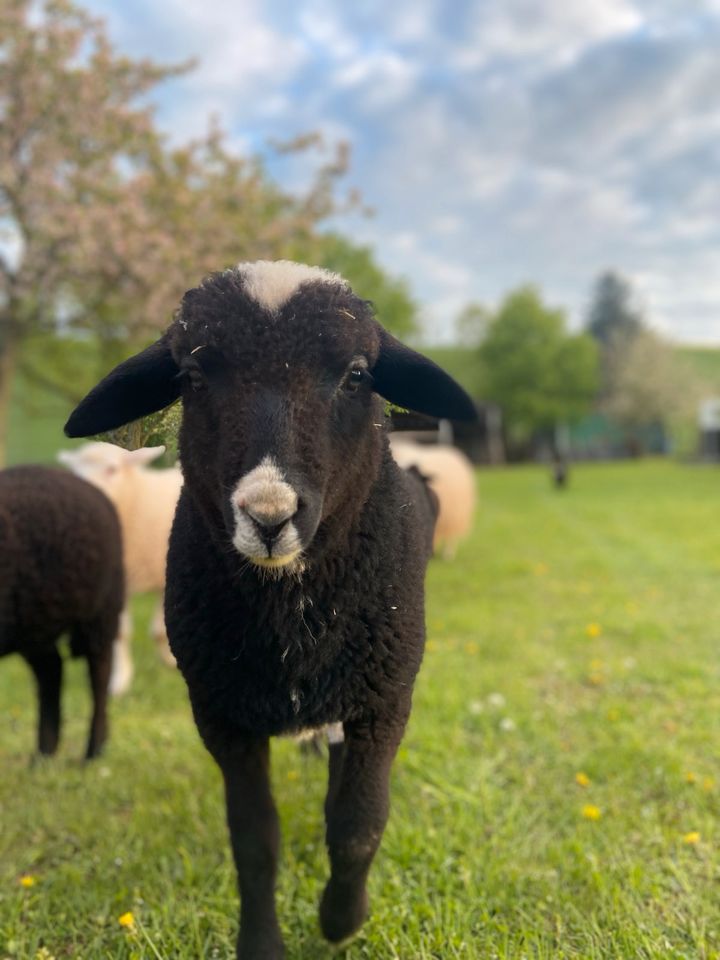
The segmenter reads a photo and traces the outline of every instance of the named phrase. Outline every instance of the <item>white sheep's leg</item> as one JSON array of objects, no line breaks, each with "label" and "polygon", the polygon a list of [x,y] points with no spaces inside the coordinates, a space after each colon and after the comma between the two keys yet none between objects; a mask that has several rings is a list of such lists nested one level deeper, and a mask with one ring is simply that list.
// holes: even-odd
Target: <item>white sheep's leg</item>
[{"label": "white sheep's leg", "polygon": [[157,651],[162,661],[169,667],[177,667],[176,660],[171,651],[165,626],[163,596],[161,595],[155,607],[151,624],[151,633],[156,645]]},{"label": "white sheep's leg", "polygon": [[457,550],[457,541],[446,540],[442,545],[440,551],[442,558],[447,561],[451,561],[455,558]]},{"label": "white sheep's leg", "polygon": [[121,613],[119,631],[113,645],[113,652],[112,669],[110,683],[110,693],[114,696],[122,695],[127,692],[130,686],[134,671],[130,648],[130,644],[132,633],[132,619],[128,608],[126,606]]}]

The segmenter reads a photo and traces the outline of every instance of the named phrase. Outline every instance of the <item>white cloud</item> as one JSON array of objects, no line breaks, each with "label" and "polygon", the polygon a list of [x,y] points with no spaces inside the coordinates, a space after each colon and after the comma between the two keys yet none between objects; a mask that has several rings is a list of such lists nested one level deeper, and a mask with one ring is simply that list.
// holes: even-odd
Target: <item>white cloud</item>
[{"label": "white cloud", "polygon": [[570,63],[588,45],[632,32],[641,26],[644,19],[634,5],[624,0],[585,0],[581,3],[572,3],[565,0],[513,0],[507,3],[477,3],[470,35],[470,41],[457,51],[457,64],[462,69],[478,69],[497,59],[520,61],[551,61],[553,65]]},{"label": "white cloud", "polygon": [[415,66],[408,59],[386,50],[375,50],[365,54],[359,55],[353,58],[334,73],[333,78],[334,83],[341,91],[354,89],[361,95],[363,105],[366,110],[375,110],[393,106],[406,99],[414,89],[417,73]]},{"label": "white cloud", "polygon": [[[214,110],[239,144],[254,150],[269,137],[283,138],[307,130],[324,130],[327,139],[351,139],[354,163],[349,178],[377,213],[373,220],[339,222],[361,242],[372,243],[385,267],[407,277],[415,294],[425,304],[432,337],[451,337],[453,315],[469,298],[496,304],[509,287],[528,281],[538,282],[552,303],[566,303],[578,325],[595,274],[612,266],[635,278],[651,314],[677,337],[720,340],[720,182],[716,176],[720,161],[720,0],[582,0],[466,0],[450,9],[438,0],[371,0],[358,6],[313,0],[293,8],[280,0],[156,0],[137,23],[119,0],[89,0],[95,8],[112,12],[112,33],[129,52],[178,59],[197,53],[201,66],[189,77],[171,84],[161,100],[160,119],[178,140],[204,129],[206,115]],[[314,161],[310,156],[293,165],[271,167],[286,184],[299,187],[308,180]]]}]

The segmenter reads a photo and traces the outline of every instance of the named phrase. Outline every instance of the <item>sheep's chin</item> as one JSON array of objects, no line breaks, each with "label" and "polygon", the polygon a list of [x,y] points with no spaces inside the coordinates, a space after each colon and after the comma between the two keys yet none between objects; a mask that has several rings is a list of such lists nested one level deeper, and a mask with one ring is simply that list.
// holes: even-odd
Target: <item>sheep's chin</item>
[{"label": "sheep's chin", "polygon": [[304,569],[304,564],[301,557],[301,550],[296,550],[294,552],[278,556],[264,557],[248,557],[251,563],[263,573],[275,578],[278,578],[286,574],[293,575],[301,574]]}]

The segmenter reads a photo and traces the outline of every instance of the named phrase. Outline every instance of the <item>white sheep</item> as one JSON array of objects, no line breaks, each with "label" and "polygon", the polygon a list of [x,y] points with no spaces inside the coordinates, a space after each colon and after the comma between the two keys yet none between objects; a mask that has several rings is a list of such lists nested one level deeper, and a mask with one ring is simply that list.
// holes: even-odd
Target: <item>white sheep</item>
[{"label": "white sheep", "polygon": [[[60,451],[57,459],[76,474],[100,488],[116,506],[122,528],[125,572],[128,598],[137,593],[152,591],[160,593],[151,624],[151,631],[162,659],[169,666],[176,662],[169,649],[162,606],[165,583],[165,571],[169,534],[183,479],[179,468],[156,470],[146,466],[163,454],[164,446],[150,447],[129,451],[109,443],[92,442],[72,451]],[[130,645],[132,622],[128,605],[126,605],[115,645],[110,689],[113,694],[122,694],[129,689],[133,673]]]},{"label": "white sheep", "polygon": [[458,543],[469,534],[473,522],[476,492],[473,468],[467,457],[455,447],[435,444],[431,445],[417,443],[406,439],[397,433],[390,436],[392,455],[396,462],[405,469],[414,466],[425,476],[439,500],[439,512],[434,535],[434,549],[439,550],[446,559],[452,558],[456,551]]}]

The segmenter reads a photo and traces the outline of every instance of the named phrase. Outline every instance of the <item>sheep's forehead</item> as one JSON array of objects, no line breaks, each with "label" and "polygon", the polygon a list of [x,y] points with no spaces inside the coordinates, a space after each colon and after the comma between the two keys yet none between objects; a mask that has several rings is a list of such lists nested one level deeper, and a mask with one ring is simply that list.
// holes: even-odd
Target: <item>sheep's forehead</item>
[{"label": "sheep's forehead", "polygon": [[301,285],[308,282],[319,282],[348,288],[347,282],[338,274],[316,266],[311,266],[290,261],[258,261],[238,264],[237,269],[243,279],[243,284],[246,294],[261,306],[271,311],[277,311],[297,292]]}]

